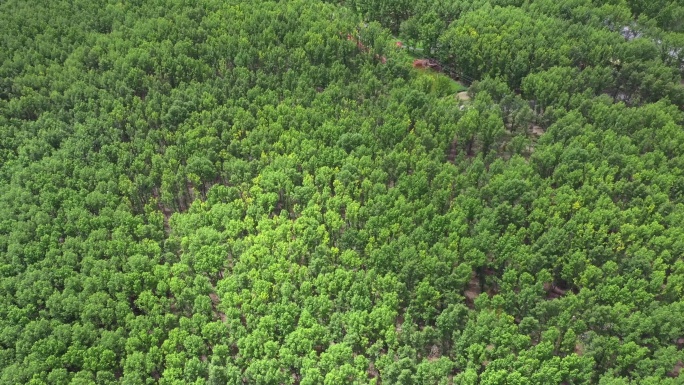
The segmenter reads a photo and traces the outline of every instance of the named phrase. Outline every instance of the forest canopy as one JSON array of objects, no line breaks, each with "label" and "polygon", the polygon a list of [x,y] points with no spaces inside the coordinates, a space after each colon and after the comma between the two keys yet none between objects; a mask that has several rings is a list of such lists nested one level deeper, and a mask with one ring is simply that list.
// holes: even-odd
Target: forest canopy
[{"label": "forest canopy", "polygon": [[[6,0],[0,5],[0,384],[440,384],[681,384],[684,376],[684,268],[684,7],[677,0],[537,0],[422,0],[154,1]],[[415,59],[439,64],[423,70],[411,67]]]}]

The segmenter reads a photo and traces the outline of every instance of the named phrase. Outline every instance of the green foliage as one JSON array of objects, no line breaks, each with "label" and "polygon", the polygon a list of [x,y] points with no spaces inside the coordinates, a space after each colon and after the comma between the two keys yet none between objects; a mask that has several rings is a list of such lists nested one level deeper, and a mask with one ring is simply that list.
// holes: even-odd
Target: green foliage
[{"label": "green foliage", "polygon": [[[15,0],[0,3],[0,368],[1,384],[242,384],[595,384],[677,383],[675,369],[681,367],[684,330],[684,144],[681,76],[682,44],[681,5],[675,2],[514,1],[348,1],[329,4],[316,1],[76,1],[30,2]],[[411,70],[412,56],[439,57],[445,72]],[[473,78],[467,103],[453,97],[463,87],[449,76]],[[397,49],[391,34],[398,34],[410,47]]]}]

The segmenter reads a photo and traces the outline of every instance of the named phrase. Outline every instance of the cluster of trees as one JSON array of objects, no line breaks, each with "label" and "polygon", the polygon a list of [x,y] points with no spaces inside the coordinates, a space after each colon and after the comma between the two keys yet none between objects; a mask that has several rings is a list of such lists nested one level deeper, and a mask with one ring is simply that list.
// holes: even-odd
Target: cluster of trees
[{"label": "cluster of trees", "polygon": [[[37,1],[10,0],[0,4],[0,249],[0,384],[591,384],[676,384],[684,356],[684,141],[680,59],[682,7],[671,1],[656,9],[648,2],[534,1],[348,1],[341,5],[308,0],[272,1]],[[407,51],[395,48],[392,32],[480,79],[469,88],[471,100],[463,104],[408,65]],[[622,37],[624,24],[641,35],[631,40]]]},{"label": "cluster of trees", "polygon": [[[684,106],[684,92],[678,84],[684,69],[684,7],[676,1],[631,1],[599,2],[588,0],[556,1],[489,0],[409,1],[381,0],[359,1],[349,0],[341,2],[368,18],[379,21],[421,54],[440,59],[443,63],[454,67],[467,79],[480,79],[486,76],[502,78],[513,91],[521,92],[526,99],[536,99],[536,95],[520,88],[527,75],[550,72],[552,82],[545,86],[553,90],[571,88],[570,93],[608,94],[614,99],[635,105],[667,98],[676,105]],[[573,72],[582,72],[582,77],[571,76]],[[558,77],[559,71],[573,77]]]}]

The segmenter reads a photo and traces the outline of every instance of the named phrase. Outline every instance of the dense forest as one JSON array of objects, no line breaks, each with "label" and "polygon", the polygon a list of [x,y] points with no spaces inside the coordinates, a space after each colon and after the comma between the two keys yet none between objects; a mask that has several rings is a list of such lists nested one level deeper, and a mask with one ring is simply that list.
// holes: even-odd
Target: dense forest
[{"label": "dense forest", "polygon": [[[4,0],[0,4],[0,384],[402,384],[574,384],[684,384],[684,264],[684,5],[678,0],[298,0],[278,1],[196,0]],[[430,59],[441,64],[437,69],[413,69],[414,59]]]}]

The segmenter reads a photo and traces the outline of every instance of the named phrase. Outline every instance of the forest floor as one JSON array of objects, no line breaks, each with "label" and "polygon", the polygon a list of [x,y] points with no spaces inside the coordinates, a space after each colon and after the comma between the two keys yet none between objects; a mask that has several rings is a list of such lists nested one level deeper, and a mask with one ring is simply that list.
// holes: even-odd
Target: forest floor
[{"label": "forest floor", "polygon": [[[469,100],[469,97],[463,98],[461,94],[467,91],[468,87],[444,73],[428,69],[419,70],[427,76],[430,76],[435,84],[441,83],[448,84],[450,88],[448,92],[449,96],[454,95],[458,99],[464,101]],[[412,66],[412,61],[416,59],[427,59],[423,52],[423,48],[404,45],[402,48],[407,54],[407,64]],[[395,42],[401,43],[401,40],[395,38]]]}]

